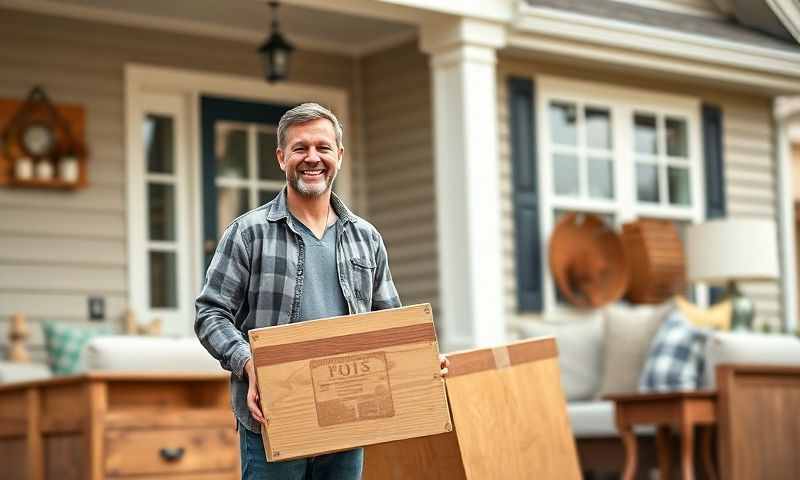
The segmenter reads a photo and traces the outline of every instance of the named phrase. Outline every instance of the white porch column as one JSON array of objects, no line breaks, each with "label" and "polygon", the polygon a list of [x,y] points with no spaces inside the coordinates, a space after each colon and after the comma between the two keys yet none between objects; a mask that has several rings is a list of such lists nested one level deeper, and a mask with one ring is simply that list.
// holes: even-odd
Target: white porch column
[{"label": "white porch column", "polygon": [[473,346],[483,346],[501,343],[505,340],[502,269],[496,82],[496,49],[505,44],[505,32],[501,25],[470,19],[458,19],[446,24],[439,23],[421,28],[421,49],[429,54],[432,73],[432,91],[439,258],[442,338],[441,343],[444,351]]},{"label": "white porch column", "polygon": [[779,222],[779,242],[781,269],[781,280],[783,318],[782,324],[792,332],[796,331],[798,327],[797,254],[795,246],[795,212],[794,207],[795,193],[793,187],[793,163],[791,149],[791,143],[800,142],[800,97],[778,97],[774,103],[774,111],[776,122],[776,133],[775,138],[777,157],[778,208]]}]

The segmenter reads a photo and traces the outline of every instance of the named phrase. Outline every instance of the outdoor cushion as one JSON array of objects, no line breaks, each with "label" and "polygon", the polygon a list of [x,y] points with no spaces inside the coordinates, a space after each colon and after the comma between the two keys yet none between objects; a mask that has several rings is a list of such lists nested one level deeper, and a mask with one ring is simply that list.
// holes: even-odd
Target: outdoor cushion
[{"label": "outdoor cushion", "polygon": [[672,301],[659,305],[631,306],[620,304],[604,308],[604,349],[602,382],[598,397],[613,393],[632,393],[637,391],[640,374],[645,362],[648,349],[651,341],[661,324],[667,312],[673,308]]},{"label": "outdoor cushion", "polygon": [[650,345],[646,360],[639,383],[639,391],[644,392],[663,392],[672,391],[695,390],[702,386],[702,379],[704,371],[704,357],[707,332],[692,326],[680,310],[674,309],[668,316],[659,329]]},{"label": "outdoor cushion", "polygon": [[731,300],[726,300],[706,308],[699,307],[691,303],[680,295],[675,297],[676,308],[680,309],[688,321],[692,324],[699,327],[725,331],[730,330],[730,326],[732,311],[732,304]]},{"label": "outdoor cushion", "polygon": [[3,362],[0,362],[0,384],[4,383],[17,382],[32,381],[45,379],[51,376],[50,370],[45,364],[37,363]]},{"label": "outdoor cushion", "polygon": [[[569,402],[567,406],[567,411],[573,433],[576,438],[611,438],[619,436],[615,423],[614,406],[612,401],[579,401],[577,402]],[[642,425],[634,427],[634,432],[638,435],[653,435],[655,431],[654,427],[646,425]]]},{"label": "outdoor cushion", "polygon": [[603,319],[599,311],[593,311],[588,313],[571,316],[560,315],[559,321],[540,321],[519,323],[519,330],[524,337],[534,337],[551,335],[555,336],[559,354],[559,362],[561,382],[568,400],[585,400],[593,397],[598,388],[601,370],[602,353]]},{"label": "outdoor cushion", "polygon": [[101,335],[107,335],[111,333],[110,328],[105,326],[95,327],[82,326],[50,321],[42,321],[42,326],[49,365],[53,374],[60,375],[76,374],[85,370],[84,346],[94,337]]},{"label": "outdoor cushion", "polygon": [[775,364],[796,366],[800,365],[800,340],[796,336],[779,334],[763,334],[740,332],[714,332],[709,338],[706,348],[706,370],[705,375],[707,388],[715,388],[715,371],[717,365],[726,363],[749,364]]},{"label": "outdoor cushion", "polygon": [[86,360],[87,367],[91,370],[138,371],[176,371],[180,372],[199,371],[207,371],[218,372],[222,371],[220,364],[205,349],[196,338],[182,338],[159,337],[143,336],[107,336],[92,339],[87,345]]}]

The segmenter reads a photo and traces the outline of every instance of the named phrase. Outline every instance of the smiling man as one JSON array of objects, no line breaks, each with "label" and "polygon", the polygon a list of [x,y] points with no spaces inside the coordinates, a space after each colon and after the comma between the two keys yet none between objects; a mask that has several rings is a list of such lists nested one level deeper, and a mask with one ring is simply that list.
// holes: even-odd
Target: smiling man
[{"label": "smiling man", "polygon": [[239,428],[243,480],[298,480],[315,479],[348,480],[361,478],[363,450],[357,449],[304,459],[268,463],[259,431],[266,419],[259,406],[254,367],[246,337],[250,329],[341,315],[360,313],[401,306],[389,269],[386,250],[382,238],[372,225],[352,213],[332,191],[332,186],[343,160],[342,128],[334,114],[318,104],[305,103],[286,112],[278,124],[276,158],[287,179],[287,186],[270,202],[237,218],[224,232],[208,270],[203,289],[196,302],[195,330],[202,344],[232,375],[232,404]]}]

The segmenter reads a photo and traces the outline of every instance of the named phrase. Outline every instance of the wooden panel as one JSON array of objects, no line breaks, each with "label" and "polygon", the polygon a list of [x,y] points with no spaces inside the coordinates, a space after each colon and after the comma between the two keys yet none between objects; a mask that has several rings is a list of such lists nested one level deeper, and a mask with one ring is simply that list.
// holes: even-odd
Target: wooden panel
[{"label": "wooden panel", "polygon": [[29,480],[26,462],[20,460],[26,457],[26,442],[24,438],[4,438],[0,437],[0,463],[3,473],[3,480]]},{"label": "wooden panel", "polygon": [[205,427],[231,427],[233,423],[233,418],[229,408],[197,408],[189,409],[153,407],[147,408],[141,408],[112,411],[108,412],[105,417],[105,426],[109,429],[146,429],[169,428]]},{"label": "wooden panel", "polygon": [[[391,478],[492,480],[497,479],[580,479],[580,473],[560,382],[554,338],[520,342],[503,347],[467,351],[450,354],[450,374],[446,378],[447,391],[453,417],[456,441],[450,436],[427,437],[424,442],[400,441],[366,449],[365,479]],[[455,465],[460,457],[463,467]],[[445,465],[453,472],[443,470]]]},{"label": "wooden panel", "polygon": [[126,271],[116,268],[94,268],[86,267],[76,271],[72,266],[18,265],[6,265],[0,264],[0,289],[53,292],[82,292],[86,293],[109,292],[126,294]]},{"label": "wooden panel", "polygon": [[365,454],[363,480],[457,480],[466,478],[458,444],[458,439],[454,431],[442,434],[374,445],[365,448]]},{"label": "wooden panel", "polygon": [[85,442],[81,434],[54,434],[45,436],[43,440],[44,446],[44,480],[85,480],[86,459],[84,449]]},{"label": "wooden panel", "polygon": [[[108,388],[108,402],[111,409],[124,409],[148,406],[165,409],[179,407],[204,408],[227,405],[229,398],[227,380],[223,379],[211,382],[184,382],[176,383],[145,381],[110,382]],[[223,393],[227,396],[226,402],[220,405],[220,399]],[[211,393],[206,390],[212,389]]]},{"label": "wooden panel", "polygon": [[[75,273],[82,264],[90,268],[98,265],[118,267],[121,272],[126,264],[125,257],[125,243],[121,240],[99,240],[74,238],[58,240],[59,248],[53,249],[53,240],[49,238],[7,235],[0,237],[0,261],[23,265],[35,265],[39,264],[54,265],[71,265]],[[63,253],[69,251],[69,256]]]},{"label": "wooden panel", "polygon": [[[178,473],[230,470],[237,468],[238,446],[238,436],[232,428],[195,428],[191,429],[146,430],[108,430],[105,436],[105,473],[111,476],[140,474],[163,475]],[[180,458],[169,461],[165,458],[167,449],[182,451]]]},{"label": "wooden panel", "polygon": [[7,391],[0,392],[0,438],[13,437],[21,437],[25,435],[28,421],[27,400],[26,394],[24,389]]},{"label": "wooden panel", "polygon": [[[445,432],[452,429],[444,391],[444,384],[439,371],[438,352],[430,305],[416,306],[252,330],[249,334],[260,388],[262,408],[268,421],[265,431],[266,454],[270,460],[289,459],[377,443]],[[291,352],[303,354],[301,358]]]},{"label": "wooden panel", "polygon": [[81,385],[74,383],[62,385],[51,385],[46,388],[42,389],[42,429],[46,432],[75,432],[83,429],[87,416],[89,406],[85,401],[84,391]]},{"label": "wooden panel", "polygon": [[[800,478],[800,458],[797,454],[797,447],[800,443],[800,422],[796,421],[800,405],[800,367],[740,366],[722,365],[717,368],[719,440],[720,465],[722,478],[732,480],[791,479]],[[768,448],[754,448],[754,445],[768,446]]]},{"label": "wooden panel", "polygon": [[[18,312],[24,312],[29,318],[34,317],[44,317],[53,319],[60,318],[88,318],[88,302],[86,294],[66,294],[52,293],[40,294],[29,292],[21,292],[7,293],[0,291],[0,315],[4,327],[8,316]],[[120,318],[127,308],[127,300],[119,294],[109,294],[105,296],[106,306],[106,322],[114,321]]]}]

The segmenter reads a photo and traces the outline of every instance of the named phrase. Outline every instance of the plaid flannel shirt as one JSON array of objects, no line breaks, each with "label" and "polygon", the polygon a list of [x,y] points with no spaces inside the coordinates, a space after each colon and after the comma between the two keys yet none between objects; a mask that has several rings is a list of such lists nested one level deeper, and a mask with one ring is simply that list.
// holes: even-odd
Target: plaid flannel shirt
[{"label": "plaid flannel shirt", "polygon": [[[302,238],[287,207],[285,189],[272,201],[237,218],[224,232],[208,269],[203,289],[196,301],[195,331],[203,346],[219,361],[223,368],[232,372],[231,381],[232,406],[237,419],[250,430],[260,433],[260,426],[251,416],[246,404],[247,382],[243,375],[244,366],[251,355],[246,333],[251,329],[290,323],[299,321],[304,275],[305,249]],[[339,218],[336,223],[336,254],[339,282],[350,314],[399,307],[400,301],[389,270],[387,253],[381,236],[371,224],[352,213],[336,195],[331,195],[331,206]]]}]

